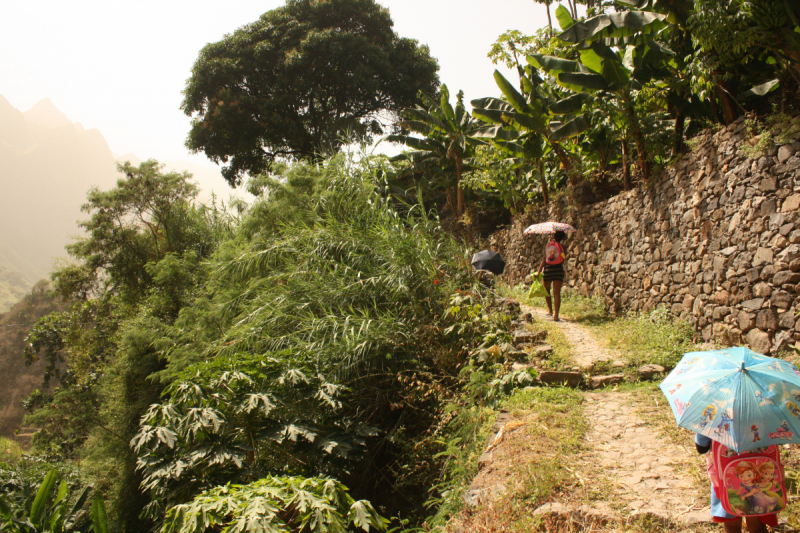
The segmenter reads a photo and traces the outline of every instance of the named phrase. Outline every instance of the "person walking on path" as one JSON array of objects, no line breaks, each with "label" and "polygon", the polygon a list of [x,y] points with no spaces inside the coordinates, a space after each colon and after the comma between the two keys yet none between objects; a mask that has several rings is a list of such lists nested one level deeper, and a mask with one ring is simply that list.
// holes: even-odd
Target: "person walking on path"
[{"label": "person walking on path", "polygon": [[559,322],[559,318],[561,299],[561,289],[565,279],[566,272],[564,266],[565,258],[565,252],[561,242],[566,237],[566,233],[562,231],[557,231],[553,234],[553,238],[545,247],[545,255],[539,267],[539,273],[544,273],[543,280],[544,287],[551,296],[545,298],[549,311],[547,316],[553,316],[555,322]]}]

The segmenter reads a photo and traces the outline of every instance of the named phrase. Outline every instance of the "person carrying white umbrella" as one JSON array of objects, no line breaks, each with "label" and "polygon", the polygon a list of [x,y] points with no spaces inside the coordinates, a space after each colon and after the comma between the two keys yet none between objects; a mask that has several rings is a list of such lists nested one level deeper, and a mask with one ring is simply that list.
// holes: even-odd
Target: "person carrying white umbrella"
[{"label": "person carrying white umbrella", "polygon": [[562,242],[566,236],[566,232],[575,231],[571,225],[555,222],[547,222],[539,224],[535,224],[525,229],[524,234],[553,234],[553,238],[545,247],[544,257],[539,267],[538,274],[544,273],[543,280],[544,287],[551,296],[545,298],[549,311],[547,316],[553,316],[554,321],[560,321],[559,317],[561,300],[561,289],[566,277],[565,263],[566,255]]}]

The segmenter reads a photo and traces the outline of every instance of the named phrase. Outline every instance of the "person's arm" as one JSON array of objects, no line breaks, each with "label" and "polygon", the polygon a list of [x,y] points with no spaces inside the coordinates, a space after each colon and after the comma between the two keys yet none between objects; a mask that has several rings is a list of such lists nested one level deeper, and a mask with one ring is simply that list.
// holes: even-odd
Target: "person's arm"
[{"label": "person's arm", "polygon": [[538,272],[540,275],[543,271],[546,263],[546,261],[547,260],[543,259],[539,267]]},{"label": "person's arm", "polygon": [[695,435],[695,441],[696,449],[699,454],[706,454],[710,450],[712,443],[710,438],[704,435],[698,434]]}]

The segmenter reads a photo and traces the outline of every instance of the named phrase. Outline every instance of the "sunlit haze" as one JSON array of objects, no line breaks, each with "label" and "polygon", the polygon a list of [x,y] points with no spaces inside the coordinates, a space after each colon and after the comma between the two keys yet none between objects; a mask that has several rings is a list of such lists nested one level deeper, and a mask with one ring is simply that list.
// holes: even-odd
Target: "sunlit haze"
[{"label": "sunlit haze", "polygon": [[[140,159],[181,160],[208,165],[203,154],[190,155],[184,144],[190,121],[180,110],[181,93],[200,48],[255,20],[263,13],[284,4],[280,1],[231,0],[226,2],[161,0],[120,1],[116,0],[76,0],[69,2],[46,0],[6,2],[0,25],[0,94],[21,111],[26,111],[42,98],[49,98],[72,121],[100,130],[115,154],[135,153]],[[491,76],[495,67],[486,56],[493,41],[508,28],[530,33],[547,23],[544,7],[529,0],[385,0],[380,2],[390,9],[397,33],[429,45],[433,56],[440,60],[440,77],[454,93],[463,88],[467,100],[499,93]]]}]

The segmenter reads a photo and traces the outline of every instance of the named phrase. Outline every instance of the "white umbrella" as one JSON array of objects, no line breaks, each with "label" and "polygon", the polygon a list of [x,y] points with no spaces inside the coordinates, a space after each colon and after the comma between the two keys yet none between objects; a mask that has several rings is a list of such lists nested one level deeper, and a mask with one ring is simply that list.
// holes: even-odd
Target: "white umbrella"
[{"label": "white umbrella", "polygon": [[568,224],[564,223],[548,221],[543,223],[534,224],[528,227],[524,231],[525,234],[552,234],[558,231],[567,232],[573,232],[577,230],[574,227]]}]

